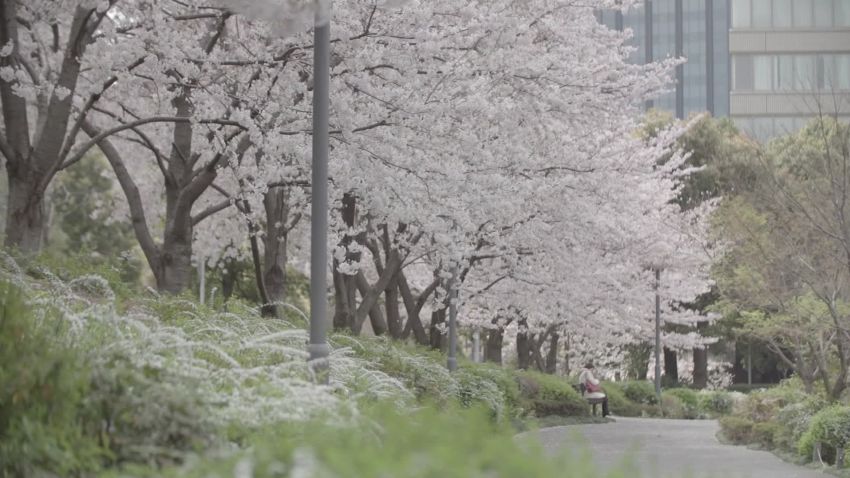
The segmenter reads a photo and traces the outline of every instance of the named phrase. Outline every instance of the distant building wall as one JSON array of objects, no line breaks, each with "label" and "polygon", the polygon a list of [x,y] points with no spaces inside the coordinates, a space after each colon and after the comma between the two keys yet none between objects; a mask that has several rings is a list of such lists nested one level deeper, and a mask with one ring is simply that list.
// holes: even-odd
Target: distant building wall
[{"label": "distant building wall", "polygon": [[730,100],[730,115],[739,127],[761,141],[797,130],[813,118],[821,114],[839,117],[850,122],[850,0],[731,0],[732,21],[729,36],[729,52],[731,57],[732,77]]},{"label": "distant building wall", "polygon": [[636,49],[630,61],[641,64],[672,57],[687,57],[687,62],[677,69],[674,89],[646,106],[671,111],[679,118],[684,118],[693,113],[710,112],[717,116],[725,116],[729,114],[729,12],[729,0],[650,0],[640,7],[622,13],[609,11],[598,13],[599,20],[611,29],[630,29],[634,35],[631,43]]}]

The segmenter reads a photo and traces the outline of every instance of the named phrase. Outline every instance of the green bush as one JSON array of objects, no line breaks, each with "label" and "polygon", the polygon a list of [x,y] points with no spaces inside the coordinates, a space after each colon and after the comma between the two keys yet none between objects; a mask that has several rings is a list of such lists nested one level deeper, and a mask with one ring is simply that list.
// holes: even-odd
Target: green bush
[{"label": "green bush", "polygon": [[[311,423],[306,426],[282,425],[272,432],[259,437],[249,450],[232,453],[227,457],[201,458],[182,467],[164,471],[165,477],[207,478],[241,476],[249,474],[257,478],[298,476],[427,477],[458,478],[496,476],[511,477],[552,476],[592,478],[604,475],[588,461],[565,456],[551,457],[527,437],[515,441],[512,430],[496,425],[489,419],[487,410],[445,410],[440,412],[426,408],[411,414],[394,413],[389,406],[372,413],[359,427],[337,428],[324,423]],[[606,476],[624,476],[623,472],[615,473]]]},{"label": "green bush", "polygon": [[820,411],[812,418],[808,430],[801,436],[798,446],[798,452],[804,457],[811,457],[815,443],[821,442],[824,459],[830,461],[834,460],[836,449],[850,447],[850,406],[840,405],[834,405]]},{"label": "green bush", "polygon": [[653,383],[646,381],[626,381],[628,382],[623,382],[621,386],[626,397],[628,399],[638,404],[645,405],[656,405],[658,404]]},{"label": "green bush", "polygon": [[770,421],[786,403],[783,398],[767,391],[751,392],[746,398],[742,406],[741,413],[750,420],[756,422],[761,422]]},{"label": "green bush", "polygon": [[698,408],[701,414],[708,417],[712,417],[726,415],[732,412],[734,402],[730,393],[723,391],[706,391],[698,394]]},{"label": "green bush", "polygon": [[[499,386],[507,386],[503,381],[496,382],[497,372],[494,370],[488,370],[483,367],[467,366],[459,369],[454,375],[458,382],[459,403],[466,407],[481,405],[485,406],[490,410],[497,422],[514,416],[514,412],[507,396],[512,393]],[[513,387],[517,389],[515,381]]]},{"label": "green bush", "polygon": [[571,416],[584,416],[589,414],[589,407],[586,401],[567,381],[562,378],[552,375],[529,371],[517,372],[517,380],[522,396],[527,402],[529,408],[534,410],[536,417],[543,417],[548,415]]},{"label": "green bush", "polygon": [[[678,398],[681,403],[681,416],[677,418],[693,419],[700,418],[700,409],[699,404],[700,402],[698,393],[693,390],[684,388],[677,388],[664,391],[665,395]],[[666,416],[667,413],[667,407],[664,407]]]},{"label": "green bush", "polygon": [[209,406],[196,392],[197,386],[169,376],[166,370],[149,367],[139,368],[134,366],[125,358],[117,354],[108,361],[94,367],[88,399],[93,420],[100,427],[90,432],[95,435],[99,435],[103,446],[109,450],[110,463],[148,463],[162,465],[180,462],[187,452],[193,452],[210,446],[214,443],[216,430],[210,422],[207,411]]},{"label": "green bush", "polygon": [[662,396],[661,411],[664,417],[674,419],[679,419],[688,418],[686,415],[685,405],[681,399],[676,395],[663,394]]},{"label": "green bush", "polygon": [[38,319],[25,304],[21,291],[7,283],[0,283],[0,476],[32,476],[41,471],[63,476],[98,469],[101,452],[95,440],[84,435],[81,425],[85,408],[89,382],[88,365],[81,356],[63,345],[59,339],[67,330],[60,319],[49,313]]},{"label": "green bush", "polygon": [[446,368],[444,362],[444,357],[438,352],[427,350],[421,347],[408,347],[382,339],[365,340],[356,339],[363,342],[364,346],[356,349],[358,355],[376,364],[378,369],[387,374],[398,379],[414,392],[419,401],[430,402],[442,406],[460,398],[460,390],[457,382]]},{"label": "green bush", "polygon": [[628,400],[620,384],[615,382],[603,382],[603,388],[608,397],[609,403],[609,408],[612,415],[628,417],[636,417],[642,415],[642,409],[640,405]]},{"label": "green bush", "polygon": [[822,398],[816,397],[810,397],[798,403],[792,403],[780,409],[776,416],[776,421],[781,426],[774,439],[776,446],[786,450],[796,452],[798,443],[803,434],[808,430],[813,417],[822,409],[826,407],[826,403]]},{"label": "green bush", "polygon": [[732,442],[736,444],[746,444],[751,442],[754,423],[753,421],[746,418],[735,416],[724,416],[719,419],[720,426],[725,437]]},{"label": "green bush", "polygon": [[756,443],[767,449],[773,449],[775,446],[775,439],[778,433],[781,433],[782,428],[781,425],[775,422],[770,421],[766,422],[755,423],[752,427],[751,435],[750,439],[752,443]]}]

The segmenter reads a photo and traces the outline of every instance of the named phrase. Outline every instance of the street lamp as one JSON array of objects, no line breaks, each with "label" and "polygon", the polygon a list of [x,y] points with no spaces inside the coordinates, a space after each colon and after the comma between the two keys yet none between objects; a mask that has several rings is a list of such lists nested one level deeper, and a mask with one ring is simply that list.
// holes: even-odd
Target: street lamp
[{"label": "street lamp", "polygon": [[[456,348],[457,350],[457,310],[458,288],[459,277],[458,272],[458,264],[453,262],[451,270],[451,277],[448,284],[447,290],[449,301],[449,340],[447,366],[449,371],[454,371],[457,367]],[[453,221],[451,229],[454,234],[458,229],[457,221],[453,218],[445,214],[441,214],[436,217]]]},{"label": "street lamp", "polygon": [[659,267],[655,267],[655,282],[654,286],[655,296],[655,390],[659,405],[661,402],[661,379],[660,350],[661,346],[660,333],[660,298],[659,291],[661,270]]},{"label": "street lamp", "polygon": [[448,371],[455,371],[457,367],[456,349],[457,347],[457,326],[456,322],[457,318],[458,280],[458,273],[457,264],[452,265],[452,276],[450,282],[449,291],[449,343],[447,365]]},{"label": "street lamp", "polygon": [[327,264],[328,192],[327,188],[328,168],[329,79],[330,33],[330,0],[318,0],[315,16],[314,34],[313,105],[312,180],[311,228],[310,335],[308,350],[310,363],[321,383],[328,383],[328,359],[330,348],[327,342]]}]

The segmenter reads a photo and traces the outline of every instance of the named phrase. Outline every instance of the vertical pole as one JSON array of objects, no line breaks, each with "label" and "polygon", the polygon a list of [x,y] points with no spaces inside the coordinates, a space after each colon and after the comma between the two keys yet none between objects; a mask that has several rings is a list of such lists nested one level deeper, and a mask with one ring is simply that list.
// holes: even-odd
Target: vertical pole
[{"label": "vertical pole", "polygon": [[311,311],[310,326],[309,359],[321,383],[327,383],[329,378],[327,372],[329,365],[327,360],[330,350],[326,340],[328,325],[326,288],[328,260],[327,252],[328,198],[327,184],[328,180],[329,65],[330,35],[330,0],[319,1],[315,17],[314,38],[314,76],[313,109],[311,237],[311,266],[310,299]]},{"label": "vertical pole", "polygon": [[656,396],[660,405],[661,395],[661,353],[660,314],[660,297],[659,293],[660,279],[660,268],[655,268],[655,282],[654,286],[655,292],[655,388]]},{"label": "vertical pole", "polygon": [[715,59],[714,38],[714,0],[705,0],[705,21],[706,67],[706,109],[713,117],[715,114],[715,103],[714,99],[715,93],[715,72],[714,63]]},{"label": "vertical pole", "polygon": [[[675,53],[677,58],[684,58],[684,27],[683,4],[683,0],[674,0],[674,6],[675,28]],[[681,64],[676,67],[676,117],[683,120],[685,116],[684,99],[684,90],[685,86],[684,69],[684,64]]]},{"label": "vertical pole", "polygon": [[473,362],[477,363],[481,361],[480,356],[480,329],[476,327],[473,332],[472,358]]},{"label": "vertical pole", "polygon": [[[644,21],[645,23],[645,64],[651,64],[654,60],[654,53],[653,49],[654,41],[653,36],[654,32],[653,23],[653,4],[652,0],[646,0],[644,5],[645,11]],[[654,108],[654,103],[652,99],[648,99],[645,104],[645,109],[648,110]]]},{"label": "vertical pole", "polygon": [[748,352],[747,361],[747,373],[748,385],[752,385],[752,345],[750,341],[748,344],[748,349],[747,354]]},{"label": "vertical pole", "polygon": [[447,366],[449,371],[455,371],[457,367],[456,351],[457,345],[457,326],[456,322],[457,314],[457,304],[458,294],[457,285],[458,277],[456,264],[452,268],[451,286],[449,288],[449,296],[450,300],[449,305],[449,344]]},{"label": "vertical pole", "polygon": [[199,301],[202,306],[205,302],[205,258],[201,257],[200,256],[198,264],[199,286]]}]

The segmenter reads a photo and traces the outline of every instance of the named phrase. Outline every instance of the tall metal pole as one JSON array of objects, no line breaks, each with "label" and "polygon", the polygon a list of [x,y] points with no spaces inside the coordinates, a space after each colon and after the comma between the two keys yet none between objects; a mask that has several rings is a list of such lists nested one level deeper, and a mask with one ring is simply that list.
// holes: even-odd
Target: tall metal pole
[{"label": "tall metal pole", "polygon": [[328,139],[329,93],[330,19],[330,0],[319,0],[315,17],[314,40],[313,138],[312,153],[311,258],[310,302],[311,306],[309,353],[309,359],[321,383],[327,383],[328,379],[327,371],[329,366],[327,359],[331,350],[327,343],[328,318],[327,313],[327,297],[326,292],[328,259],[327,252],[328,205]]},{"label": "tall metal pole", "polygon": [[199,301],[202,306],[205,302],[205,286],[206,288],[205,279],[205,258],[201,257],[198,263],[199,287]]},{"label": "tall metal pole", "polygon": [[481,362],[480,353],[480,330],[477,326],[473,332],[472,358],[472,361],[475,363]]},{"label": "tall metal pole", "polygon": [[457,267],[455,264],[452,268],[451,284],[449,288],[449,345],[447,365],[449,371],[455,371],[457,367],[456,351],[457,345],[457,324],[456,326],[458,290],[457,284],[458,278]]},{"label": "tall metal pole", "polygon": [[660,404],[661,392],[661,345],[660,322],[660,297],[659,293],[660,279],[660,268],[655,268],[655,282],[654,286],[655,292],[655,389],[656,395]]}]

